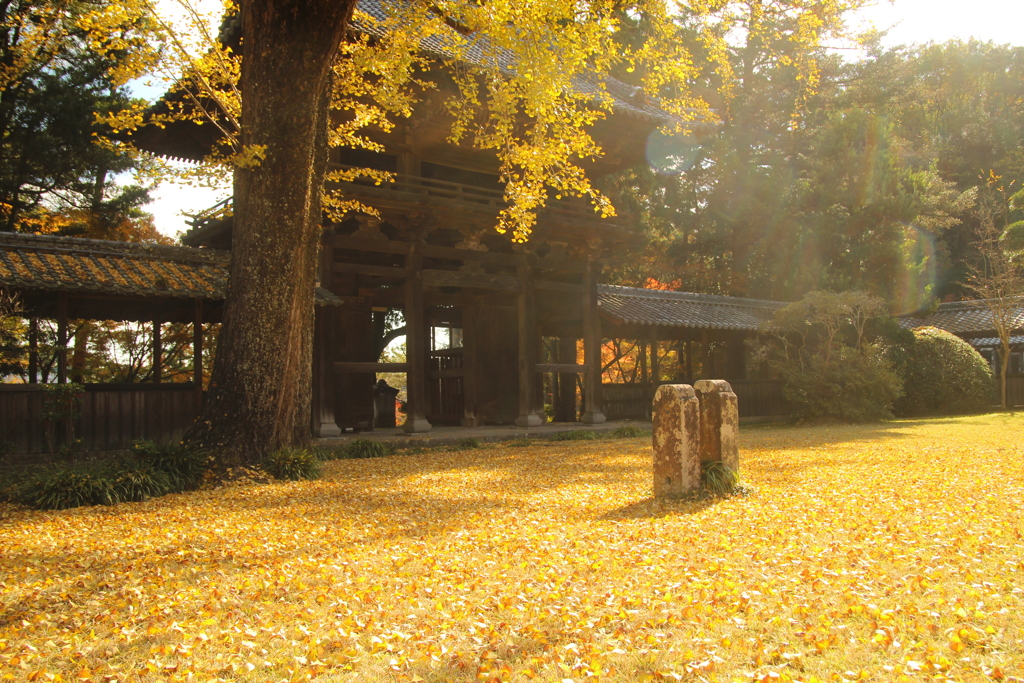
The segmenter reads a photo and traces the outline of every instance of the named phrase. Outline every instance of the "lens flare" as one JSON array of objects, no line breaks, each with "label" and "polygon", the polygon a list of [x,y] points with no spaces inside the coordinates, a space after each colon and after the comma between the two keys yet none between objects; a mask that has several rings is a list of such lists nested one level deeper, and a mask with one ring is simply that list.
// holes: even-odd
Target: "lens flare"
[{"label": "lens flare", "polygon": [[646,145],[646,157],[651,169],[662,175],[677,175],[691,169],[697,157],[700,146],[690,133],[678,133],[668,134],[656,129],[648,137]]},{"label": "lens flare", "polygon": [[921,229],[914,226],[905,226],[904,232],[905,237],[901,252],[902,259],[897,273],[894,294],[895,314],[910,313],[919,310],[928,304],[935,291],[937,266],[936,250],[933,236]]}]

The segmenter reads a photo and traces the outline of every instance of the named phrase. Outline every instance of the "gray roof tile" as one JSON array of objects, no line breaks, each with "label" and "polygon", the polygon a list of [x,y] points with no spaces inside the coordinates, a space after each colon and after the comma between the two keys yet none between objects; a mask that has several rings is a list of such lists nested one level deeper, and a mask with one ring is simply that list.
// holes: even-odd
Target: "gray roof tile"
[{"label": "gray roof tile", "polygon": [[696,328],[747,331],[755,331],[771,319],[775,311],[788,305],[784,302],[749,299],[726,296],[644,289],[607,285],[598,285],[598,303],[600,314],[617,323],[665,327]]}]

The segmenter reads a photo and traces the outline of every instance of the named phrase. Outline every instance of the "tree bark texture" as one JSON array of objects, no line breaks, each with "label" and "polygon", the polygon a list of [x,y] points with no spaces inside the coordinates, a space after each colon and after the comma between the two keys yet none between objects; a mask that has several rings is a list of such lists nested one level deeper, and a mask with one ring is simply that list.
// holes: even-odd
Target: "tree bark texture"
[{"label": "tree bark texture", "polygon": [[265,147],[265,156],[258,166],[235,170],[233,244],[223,325],[206,405],[192,439],[216,451],[223,466],[257,461],[276,448],[306,444],[310,438],[314,293],[321,228],[320,192],[327,160],[328,97],[332,66],[355,0],[244,0],[241,5],[244,46],[240,84],[243,97],[242,145]]}]

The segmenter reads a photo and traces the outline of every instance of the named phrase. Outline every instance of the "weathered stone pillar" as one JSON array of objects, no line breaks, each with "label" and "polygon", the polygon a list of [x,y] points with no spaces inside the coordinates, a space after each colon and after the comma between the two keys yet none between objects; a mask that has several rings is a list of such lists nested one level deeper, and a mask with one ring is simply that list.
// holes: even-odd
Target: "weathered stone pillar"
[{"label": "weathered stone pillar", "polygon": [[697,490],[701,483],[700,450],[700,406],[693,387],[682,384],[662,385],[656,391],[653,403],[653,462],[654,496],[682,495]]},{"label": "weathered stone pillar", "polygon": [[694,388],[700,407],[700,461],[721,461],[735,472],[739,473],[738,436],[739,415],[737,398],[729,383],[724,380],[700,380],[695,383]]}]

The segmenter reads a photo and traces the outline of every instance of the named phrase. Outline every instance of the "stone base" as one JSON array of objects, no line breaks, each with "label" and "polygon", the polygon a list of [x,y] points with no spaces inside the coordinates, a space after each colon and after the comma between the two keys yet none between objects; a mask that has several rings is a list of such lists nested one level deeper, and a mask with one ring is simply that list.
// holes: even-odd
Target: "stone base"
[{"label": "stone base", "polygon": [[541,426],[543,423],[540,417],[534,413],[521,415],[516,419],[515,424],[517,427],[526,428],[533,428]]},{"label": "stone base", "polygon": [[341,436],[342,431],[335,422],[323,422],[313,429],[313,436],[316,438],[331,438]]},{"label": "stone base", "polygon": [[605,423],[607,419],[603,413],[599,411],[595,411],[593,412],[585,412],[581,415],[580,422],[584,424],[591,424],[593,425]]},{"label": "stone base", "polygon": [[432,425],[424,418],[408,418],[406,422],[403,426],[403,430],[407,433],[424,433],[429,431],[432,429]]}]

